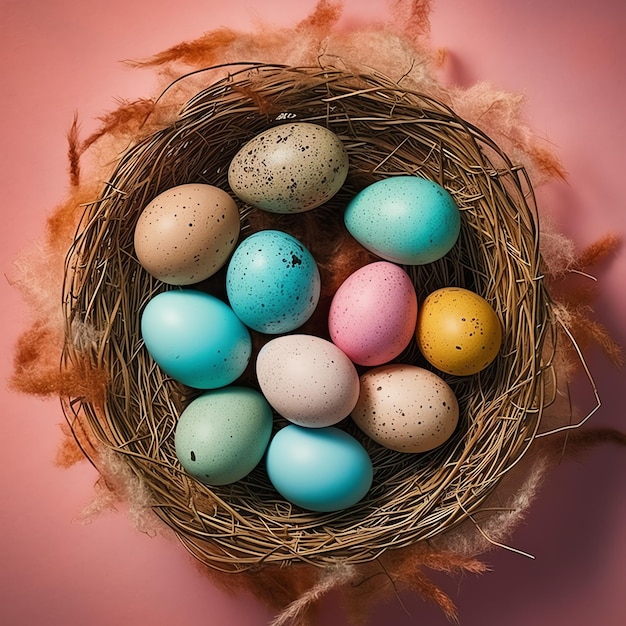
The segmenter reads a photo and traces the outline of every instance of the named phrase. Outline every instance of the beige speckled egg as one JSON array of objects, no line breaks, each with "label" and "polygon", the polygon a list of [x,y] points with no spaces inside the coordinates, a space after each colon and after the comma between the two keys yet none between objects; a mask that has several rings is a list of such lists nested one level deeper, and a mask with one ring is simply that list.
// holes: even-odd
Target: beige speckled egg
[{"label": "beige speckled egg", "polygon": [[274,213],[287,214],[304,212],[317,207],[327,201],[339,191],[345,181],[348,171],[348,157],[346,149],[337,135],[325,127],[311,123],[295,122],[273,127],[257,135],[242,147],[232,160],[229,167],[228,178],[231,189],[241,200],[257,208]]},{"label": "beige speckled egg", "polygon": [[237,205],[228,193],[213,185],[190,183],[170,188],[155,197],[143,210],[138,220],[134,234],[134,246],[139,263],[152,275],[163,282],[174,285],[188,285],[200,282],[216,273],[226,262],[237,243],[240,230],[240,219]]},{"label": "beige speckled egg", "polygon": [[351,415],[357,426],[373,440],[390,449],[401,452],[412,453],[426,452],[438,447],[448,440],[457,427],[459,416],[459,405],[453,390],[444,380],[429,370],[411,365],[391,364],[372,369],[363,374],[360,379],[360,396]]},{"label": "beige speckled egg", "polygon": [[502,329],[500,321],[491,305],[478,294],[470,290],[454,287],[445,287],[432,292],[424,301],[419,312],[416,330],[416,340],[423,355],[431,365],[443,372],[460,376],[473,375],[484,369],[494,361],[500,350],[502,339]]}]

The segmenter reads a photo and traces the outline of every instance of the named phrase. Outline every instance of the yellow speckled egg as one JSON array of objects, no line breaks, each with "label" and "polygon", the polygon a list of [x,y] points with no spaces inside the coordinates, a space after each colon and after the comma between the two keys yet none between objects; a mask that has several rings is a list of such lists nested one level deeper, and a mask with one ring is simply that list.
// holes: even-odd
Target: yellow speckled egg
[{"label": "yellow speckled egg", "polygon": [[359,428],[373,440],[390,449],[406,453],[423,453],[438,447],[447,441],[455,431],[459,418],[459,406],[454,391],[443,379],[433,372],[416,366],[401,364],[389,364],[369,370],[360,377],[360,395],[351,417]]},{"label": "yellow speckled egg", "polygon": [[501,323],[494,310],[486,300],[473,291],[455,287],[445,287],[430,293],[421,306],[416,327],[416,339],[421,352],[428,362],[441,371],[454,375],[462,376],[471,375],[484,370],[496,357],[502,344],[502,330]]}]

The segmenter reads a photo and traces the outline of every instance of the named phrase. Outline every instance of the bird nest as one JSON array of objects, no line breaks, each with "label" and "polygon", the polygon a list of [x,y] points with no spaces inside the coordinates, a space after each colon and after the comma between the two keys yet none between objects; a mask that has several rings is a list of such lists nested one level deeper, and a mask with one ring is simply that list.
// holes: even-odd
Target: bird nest
[{"label": "bird nest", "polygon": [[[543,282],[537,217],[532,188],[524,169],[514,165],[493,140],[438,101],[405,88],[376,73],[355,73],[337,69],[241,64],[230,75],[201,90],[185,104],[174,123],[139,141],[121,157],[98,199],[86,206],[66,264],[64,296],[66,327],[64,362],[69,367],[105,369],[108,378],[103,401],[70,398],[67,409],[87,424],[96,449],[114,450],[147,490],[154,513],[173,529],[187,549],[209,567],[228,572],[255,569],[262,565],[364,563],[387,551],[439,536],[481,510],[506,473],[524,456],[541,428],[542,414],[555,388],[552,361],[557,339],[552,304]],[[339,424],[359,440],[371,456],[374,472],[372,488],[360,502],[344,511],[318,514],[302,510],[281,498],[270,483],[262,463],[242,481],[214,488],[200,483],[183,470],[174,451],[174,430],[182,410],[200,393],[167,377],[146,352],[140,333],[140,315],[150,299],[163,290],[174,289],[149,275],[136,260],[133,244],[134,229],[142,209],[163,190],[185,183],[206,183],[228,190],[228,165],[239,149],[255,135],[287,120],[323,125],[340,137],[349,154],[349,174],[340,192],[318,209],[295,215],[269,214],[239,202],[242,238],[262,228],[277,228],[298,237],[311,251],[322,272],[322,293],[316,314],[299,332],[328,336],[323,320],[336,287],[354,270],[375,259],[349,236],[342,223],[345,206],[361,189],[380,179],[400,175],[418,175],[439,183],[450,192],[461,211],[461,231],[457,244],[444,258],[426,265],[406,266],[420,301],[440,286],[466,287],[486,298],[498,315],[503,329],[503,344],[495,361],[479,374],[463,377],[441,374],[459,399],[460,422],[453,436],[436,450],[420,454],[397,453],[368,439],[349,419]],[[195,287],[225,299],[224,270]],[[429,368],[416,347],[406,349],[395,361]],[[237,384],[256,387],[253,369],[249,367]],[[270,338],[253,331],[254,352]],[[284,424],[276,415],[275,430]]]}]

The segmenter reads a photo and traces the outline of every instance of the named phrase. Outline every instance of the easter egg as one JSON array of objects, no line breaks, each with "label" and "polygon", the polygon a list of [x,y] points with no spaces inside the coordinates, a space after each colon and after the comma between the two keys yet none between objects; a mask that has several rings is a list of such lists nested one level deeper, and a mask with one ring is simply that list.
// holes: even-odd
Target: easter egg
[{"label": "easter egg", "polygon": [[258,355],[256,365],[257,379],[264,396],[277,412],[291,422],[304,426],[318,428],[335,424],[347,417],[357,401],[359,392],[359,378],[353,363],[335,344],[319,337],[299,334],[277,337],[264,345]]},{"label": "easter egg", "polygon": [[166,374],[179,382],[198,389],[214,389],[232,383],[243,373],[250,359],[252,350],[250,334],[228,305],[212,295],[192,289],[161,292],[148,302],[141,317],[141,334],[146,348],[154,360]]},{"label": "easter egg", "polygon": [[421,305],[416,330],[417,343],[423,355],[433,366],[446,373],[462,376],[478,373],[492,363],[499,353],[502,340],[502,329],[500,321],[494,310],[486,300],[473,291],[455,287],[446,287],[430,293]]},{"label": "easter egg", "polygon": [[226,286],[229,302],[236,315],[250,328],[268,334],[277,334],[292,331],[307,321],[316,309],[320,294],[320,274],[313,256],[297,239],[286,233],[275,230],[263,230],[255,233],[242,241],[233,254],[227,269]]},{"label": "easter egg", "polygon": [[335,427],[311,429],[291,424],[278,431],[270,442],[267,452],[266,467],[269,479],[275,488],[285,499],[302,508],[318,512],[328,512],[342,510],[354,505],[366,495],[372,485],[373,471],[372,463],[364,447],[350,434]]},{"label": "easter egg", "polygon": [[142,211],[134,230],[134,247],[139,263],[152,275],[163,282],[174,285],[187,285],[200,282],[216,273],[226,262],[236,244],[240,229],[240,220],[237,206],[229,194],[218,188],[207,184],[191,183],[177,186],[166,190],[153,199]]},{"label": "easter egg", "polygon": [[383,259],[404,265],[423,265],[437,260],[449,252],[457,241],[460,231],[460,212],[450,193],[440,185],[419,176],[399,175],[379,180],[360,191],[349,203],[344,214],[345,225],[352,236],[367,249]]},{"label": "easter egg", "polygon": [[175,433],[175,448],[178,459],[187,472],[207,485],[221,485],[233,483],[243,478],[253,470],[263,457],[271,436],[273,420],[272,409],[258,391],[242,387],[230,386],[225,388],[209,391],[195,399],[184,409],[177,423]]},{"label": "easter egg", "polygon": [[241,200],[257,208],[274,213],[298,213],[310,210],[321,205],[337,193],[345,181],[348,171],[348,157],[345,147],[337,135],[323,126],[309,123],[294,122],[273,127],[257,135],[242,147],[232,160],[229,167],[228,178],[231,189]]},{"label": "easter egg", "polygon": [[383,364],[397,357],[413,339],[417,317],[417,298],[413,284],[406,271],[394,264],[384,261],[380,261],[366,265],[353,273],[340,285],[332,300],[329,313],[329,330],[332,341],[357,364],[371,366]]},{"label": "easter egg", "polygon": [[457,427],[459,416],[459,405],[453,390],[443,379],[431,371],[413,365],[392,364],[369,370],[361,376],[359,399],[351,417],[359,428],[375,441],[392,450],[408,453],[421,453],[437,448],[448,440]]}]

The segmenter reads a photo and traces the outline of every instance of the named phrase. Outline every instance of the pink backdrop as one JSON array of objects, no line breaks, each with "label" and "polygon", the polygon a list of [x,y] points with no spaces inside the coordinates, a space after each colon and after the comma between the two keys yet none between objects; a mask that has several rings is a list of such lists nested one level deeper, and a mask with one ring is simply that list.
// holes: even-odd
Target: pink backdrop
[{"label": "pink backdrop", "polygon": [[[174,542],[137,533],[123,512],[105,514],[89,526],[76,523],[75,518],[90,501],[96,474],[86,462],[66,471],[52,466],[62,418],[58,402],[15,395],[3,388],[0,445],[0,622],[8,626],[145,624],[149,626],[227,624],[258,626],[266,623],[271,615],[252,598],[231,596],[216,589],[196,571],[183,549]],[[2,136],[0,266],[6,274],[19,251],[39,238],[46,215],[62,197],[66,186],[65,133],[76,110],[87,134],[99,114],[114,107],[116,100],[152,94],[150,74],[125,68],[119,61],[144,56],[223,24],[247,30],[258,16],[275,25],[290,25],[307,14],[315,0],[179,0],[172,2],[133,0],[0,0],[0,31]],[[624,195],[624,78],[626,6],[621,0],[530,0],[516,3],[497,0],[438,0],[432,19],[434,42],[449,47],[453,60],[451,79],[466,84],[485,79],[506,90],[522,91],[528,96],[527,113],[534,130],[554,143],[569,174],[568,182],[541,189],[538,200],[552,206],[562,228],[581,248],[608,232],[626,232]],[[514,545],[537,556],[535,561],[502,550],[488,555],[494,572],[444,585],[459,605],[463,626],[623,625],[626,621],[624,597],[626,590],[626,451],[606,445],[577,461],[566,461],[548,480],[538,501],[514,537]],[[596,273],[602,284],[595,312],[622,344],[626,344],[626,260],[623,248]],[[587,356],[604,403],[592,423],[624,428],[623,405],[624,374],[594,349]],[[25,324],[26,307],[5,279],[1,280],[0,339],[2,378],[8,377],[14,341]],[[415,597],[403,597],[372,614],[367,626],[447,623],[439,613]],[[385,1],[347,0],[345,20],[365,20],[386,14]],[[333,598],[324,607],[325,625],[338,626],[344,623]],[[581,408],[591,408],[593,399],[586,389],[580,395]]]}]

